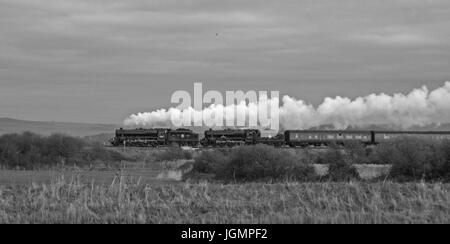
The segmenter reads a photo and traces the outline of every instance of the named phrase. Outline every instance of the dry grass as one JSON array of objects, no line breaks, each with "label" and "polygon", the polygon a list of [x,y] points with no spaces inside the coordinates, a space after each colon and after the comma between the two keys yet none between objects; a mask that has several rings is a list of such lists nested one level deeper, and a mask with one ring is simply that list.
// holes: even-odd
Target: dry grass
[{"label": "dry grass", "polygon": [[181,165],[185,164],[188,160],[178,160],[171,162],[122,162],[116,169],[108,168],[104,170],[67,167],[59,169],[45,170],[0,170],[0,185],[21,185],[33,183],[45,183],[47,184],[57,177],[62,176],[66,179],[70,179],[74,177],[81,180],[83,183],[108,184],[112,182],[114,178],[122,176],[128,179],[137,180],[144,184],[157,184],[176,180],[176,179],[165,177],[158,177],[159,174],[172,170],[176,170]]},{"label": "dry grass", "polygon": [[[154,162],[154,151],[143,149],[133,151],[126,151],[130,157],[134,157],[137,162],[123,162],[117,171],[105,170],[53,171],[49,170],[35,171],[0,171],[0,223],[450,223],[450,184],[400,183],[383,182],[375,183],[331,183],[288,183],[266,184],[261,183],[241,184],[212,184],[208,183],[190,184],[178,182],[182,173],[190,169],[192,161],[181,160],[169,162]],[[367,165],[354,165],[363,179],[376,178],[388,171],[389,166]],[[325,175],[327,170],[326,165],[314,165],[317,174]],[[119,151],[123,149],[113,149]]]},{"label": "dry grass", "polygon": [[110,184],[100,185],[85,183],[77,179],[68,181],[61,178],[47,184],[35,184],[0,186],[0,223],[450,223],[450,184],[428,184],[414,183],[408,184],[384,183],[299,183],[221,185],[223,184],[181,184],[149,185],[119,177]]},{"label": "dry grass", "polygon": [[357,169],[357,170],[361,178],[367,180],[374,179],[385,176],[388,174],[392,166],[390,165],[370,164],[357,164],[353,166]]},{"label": "dry grass", "polygon": [[192,170],[192,166],[193,160],[180,159],[180,160],[162,162],[160,163],[162,167],[162,172],[158,174],[157,179],[164,180],[171,180],[180,181],[183,179],[183,175],[191,170]]},{"label": "dry grass", "polygon": [[[361,179],[366,180],[376,179],[380,177],[382,177],[388,174],[391,168],[391,165],[368,164],[367,164],[357,164],[353,165],[356,169]],[[319,176],[326,176],[328,173],[328,167],[330,167],[326,164],[313,164],[314,169],[316,174]]]},{"label": "dry grass", "polygon": [[313,169],[314,167],[315,172],[317,175],[323,177],[321,176],[326,176],[328,174],[328,170],[329,166],[325,164],[313,164]]}]

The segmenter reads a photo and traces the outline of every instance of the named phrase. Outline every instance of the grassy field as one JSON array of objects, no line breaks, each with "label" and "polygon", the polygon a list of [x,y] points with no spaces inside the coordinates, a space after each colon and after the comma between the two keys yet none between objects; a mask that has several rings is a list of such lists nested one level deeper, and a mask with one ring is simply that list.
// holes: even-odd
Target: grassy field
[{"label": "grassy field", "polygon": [[0,185],[25,185],[34,183],[37,184],[48,184],[58,177],[62,177],[67,180],[78,179],[83,183],[103,184],[109,184],[121,177],[131,181],[139,181],[144,184],[176,183],[177,179],[171,179],[169,176],[165,177],[159,177],[161,172],[150,169],[125,169],[127,170],[107,171],[67,171],[69,170],[61,171],[48,170],[32,171],[26,171],[4,170],[0,170]]},{"label": "grassy field", "polygon": [[[180,160],[172,162],[132,163],[125,163],[120,169],[112,170],[111,169],[101,170],[72,169],[56,170],[0,170],[0,185],[24,185],[34,183],[40,184],[45,183],[49,183],[57,177],[62,177],[67,180],[78,179],[84,183],[105,184],[109,184],[120,177],[133,181],[139,181],[143,184],[153,184],[176,183],[180,181],[182,177],[182,172],[177,169],[190,160]],[[363,179],[369,180],[380,176],[388,170],[390,166],[382,165],[357,165],[355,166]],[[327,165],[314,165],[315,170],[318,175],[326,175],[328,169]]]},{"label": "grassy field", "polygon": [[[143,149],[119,149],[112,149],[137,160],[133,162],[121,162],[117,168],[108,167],[103,169],[73,168],[46,170],[0,170],[0,223],[450,223],[450,184],[434,183],[394,183],[389,181],[369,182],[272,183],[248,183],[234,184],[208,183],[188,183],[180,181],[184,164],[193,160],[157,161],[159,151]],[[389,170],[390,165],[378,165],[362,164],[355,166],[362,179],[378,178]],[[329,166],[317,163],[314,167],[316,174],[325,175]]]},{"label": "grassy field", "polygon": [[109,185],[83,183],[78,180],[64,180],[60,178],[49,183],[0,186],[0,223],[450,223],[450,184],[428,184],[414,183],[408,184],[386,183],[323,183],[231,184],[227,185],[202,183],[198,184],[143,184],[122,178]]},{"label": "grassy field", "polygon": [[33,183],[38,184],[46,184],[50,183],[56,179],[62,178],[68,181],[75,180],[79,180],[80,182],[98,185],[110,184],[120,178],[135,182],[142,184],[155,184],[176,183],[181,180],[181,171],[175,170],[190,160],[178,160],[170,162],[153,162],[149,163],[143,162],[124,162],[120,164],[120,168],[114,169],[106,169],[102,170],[94,169],[92,170],[80,168],[65,167],[64,169],[42,170],[0,170],[0,185],[24,185]]}]

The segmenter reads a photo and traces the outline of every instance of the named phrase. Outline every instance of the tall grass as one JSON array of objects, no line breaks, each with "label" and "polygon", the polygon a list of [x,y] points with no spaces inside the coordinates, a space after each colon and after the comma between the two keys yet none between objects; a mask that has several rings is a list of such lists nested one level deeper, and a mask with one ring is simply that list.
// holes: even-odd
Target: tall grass
[{"label": "tall grass", "polygon": [[60,178],[49,184],[31,184],[23,186],[0,186],[0,223],[450,223],[450,184],[395,183],[376,184],[356,183],[289,183],[267,184],[260,183],[244,184],[182,184],[153,186],[143,185],[119,176],[109,185],[84,184],[76,178],[64,180]]}]

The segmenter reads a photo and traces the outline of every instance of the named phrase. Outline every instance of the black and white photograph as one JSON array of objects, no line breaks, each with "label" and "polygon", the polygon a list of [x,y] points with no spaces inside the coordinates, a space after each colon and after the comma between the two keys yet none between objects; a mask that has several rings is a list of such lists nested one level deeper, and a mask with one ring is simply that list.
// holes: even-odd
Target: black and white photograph
[{"label": "black and white photograph", "polygon": [[161,226],[177,225],[168,238],[183,240],[224,241],[238,239],[278,239],[286,224],[450,224],[450,0],[148,0],[0,0],[0,224],[157,224]]}]

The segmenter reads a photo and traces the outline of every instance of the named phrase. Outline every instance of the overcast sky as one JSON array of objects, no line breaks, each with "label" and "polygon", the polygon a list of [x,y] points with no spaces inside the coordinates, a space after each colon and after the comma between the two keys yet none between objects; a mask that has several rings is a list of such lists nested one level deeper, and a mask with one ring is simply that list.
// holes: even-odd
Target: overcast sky
[{"label": "overcast sky", "polygon": [[441,86],[450,76],[450,0],[356,0],[352,1],[330,0],[293,1],[229,0],[157,0],[128,1],[116,0],[0,0],[0,116],[34,120],[45,120],[110,123],[121,123],[130,113],[148,111],[163,107],[169,107],[171,94],[178,89],[193,91],[193,82],[203,82],[205,90],[279,90],[281,95],[289,95],[317,105],[327,96],[347,96],[352,98],[373,93],[408,92],[425,84],[431,89]]}]

